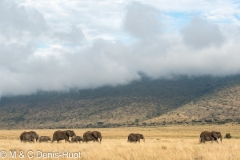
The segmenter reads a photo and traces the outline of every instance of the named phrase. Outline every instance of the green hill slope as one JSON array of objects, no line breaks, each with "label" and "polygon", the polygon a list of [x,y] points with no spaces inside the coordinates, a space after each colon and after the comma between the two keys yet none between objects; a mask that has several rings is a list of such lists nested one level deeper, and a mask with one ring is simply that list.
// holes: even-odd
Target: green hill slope
[{"label": "green hill slope", "polygon": [[33,95],[9,97],[2,97],[0,103],[0,124],[1,128],[63,128],[86,127],[104,127],[140,125],[144,122],[148,122],[148,120],[155,118],[186,104],[212,92],[218,88],[239,80],[240,76],[232,76],[219,78],[207,76],[201,77],[189,78],[183,76],[170,80],[152,80],[143,76],[142,81],[135,81],[127,85],[112,87],[106,86],[98,89],[80,90],[72,90],[66,93],[50,92],[40,92]]}]

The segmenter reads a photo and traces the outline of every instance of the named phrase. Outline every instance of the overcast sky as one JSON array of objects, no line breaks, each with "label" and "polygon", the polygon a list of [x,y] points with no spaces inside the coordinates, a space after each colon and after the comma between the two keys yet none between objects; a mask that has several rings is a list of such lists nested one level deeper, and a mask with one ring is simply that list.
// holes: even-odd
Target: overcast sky
[{"label": "overcast sky", "polygon": [[240,0],[234,0],[139,0],[134,1],[128,0],[0,0],[0,97],[6,95],[32,94],[38,91],[66,91],[71,88],[82,89],[99,87],[105,85],[115,86],[121,84],[126,84],[134,80],[140,80],[140,72],[152,78],[170,78],[174,75],[185,75],[192,76],[211,75],[220,76],[240,74]]}]

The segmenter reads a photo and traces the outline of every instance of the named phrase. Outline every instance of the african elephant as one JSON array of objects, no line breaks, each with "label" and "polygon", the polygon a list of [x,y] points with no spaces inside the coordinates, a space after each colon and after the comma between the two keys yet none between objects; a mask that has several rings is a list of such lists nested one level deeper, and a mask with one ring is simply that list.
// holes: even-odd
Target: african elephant
[{"label": "african elephant", "polygon": [[31,134],[24,134],[23,137],[23,142],[29,142],[32,143],[30,142],[34,143],[34,137],[31,136]]},{"label": "african elephant", "polygon": [[129,134],[128,138],[128,142],[136,142],[134,143],[139,142],[140,142],[140,138],[141,140],[142,138],[145,143],[145,139],[143,135],[138,133],[132,133],[130,134]]},{"label": "african elephant", "polygon": [[212,141],[210,142],[216,141],[218,144],[218,139],[219,137],[222,143],[222,136],[220,132],[214,132],[216,131],[209,132],[207,131],[203,131],[200,135],[200,143],[205,143],[205,141]]},{"label": "african elephant", "polygon": [[90,132],[92,131],[88,131],[84,133],[83,136],[83,142],[87,142],[86,143],[89,141],[93,141],[93,142],[97,141],[97,142],[101,143],[102,139],[101,133],[98,131],[94,131]]},{"label": "african elephant", "polygon": [[79,142],[79,144],[82,140],[83,142],[83,138],[80,136],[73,136],[71,140],[71,142]]},{"label": "african elephant", "polygon": [[53,135],[52,142],[53,143],[55,141],[59,142],[61,140],[65,140],[66,143],[66,141],[71,142],[69,141],[69,137],[71,137],[76,136],[75,132],[71,130],[66,130],[62,131],[58,130],[59,131],[55,131]]},{"label": "african elephant", "polygon": [[39,142],[46,142],[51,141],[51,138],[48,136],[42,136],[40,137],[39,138]]},{"label": "african elephant", "polygon": [[27,131],[23,132],[20,136],[20,141],[23,142],[34,142],[35,138],[37,143],[39,136],[36,132],[32,131],[26,132]]}]

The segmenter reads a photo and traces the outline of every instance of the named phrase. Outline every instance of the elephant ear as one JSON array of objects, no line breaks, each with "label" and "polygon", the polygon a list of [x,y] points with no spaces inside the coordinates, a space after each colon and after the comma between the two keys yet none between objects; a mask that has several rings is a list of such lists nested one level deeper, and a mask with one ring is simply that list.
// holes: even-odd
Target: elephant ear
[{"label": "elephant ear", "polygon": [[69,137],[71,133],[70,133],[69,129],[67,132],[66,130],[66,135]]},{"label": "elephant ear", "polygon": [[71,131],[74,137],[75,136],[76,136],[75,132],[73,131]]},{"label": "elephant ear", "polygon": [[218,132],[218,138],[222,138],[222,136],[220,132]]},{"label": "elephant ear", "polygon": [[218,134],[216,132],[212,132],[212,136],[216,139],[218,139]]},{"label": "elephant ear", "polygon": [[143,136],[144,135],[140,134],[135,135],[140,139],[144,138],[143,137]]},{"label": "elephant ear", "polygon": [[140,134],[136,134],[136,136],[139,140],[140,137]]},{"label": "elephant ear", "polygon": [[98,138],[98,136],[97,132],[92,132],[92,135],[96,138]]}]

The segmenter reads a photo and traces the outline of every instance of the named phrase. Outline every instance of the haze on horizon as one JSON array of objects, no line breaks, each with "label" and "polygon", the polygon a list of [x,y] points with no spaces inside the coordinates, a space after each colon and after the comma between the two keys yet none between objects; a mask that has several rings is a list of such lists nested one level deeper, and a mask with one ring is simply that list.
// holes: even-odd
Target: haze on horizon
[{"label": "haze on horizon", "polygon": [[72,88],[84,89],[100,87],[106,85],[114,86],[141,79],[140,72],[152,78],[170,78],[174,75],[198,76],[205,75],[222,76],[240,74],[240,2],[235,0],[226,1],[206,0],[194,0],[190,1],[182,0],[177,1],[169,0],[138,0],[134,1],[124,0],[91,0],[87,1],[61,0],[42,1],[32,0],[0,0],[0,97],[6,95],[32,94],[38,91],[66,91]]}]

